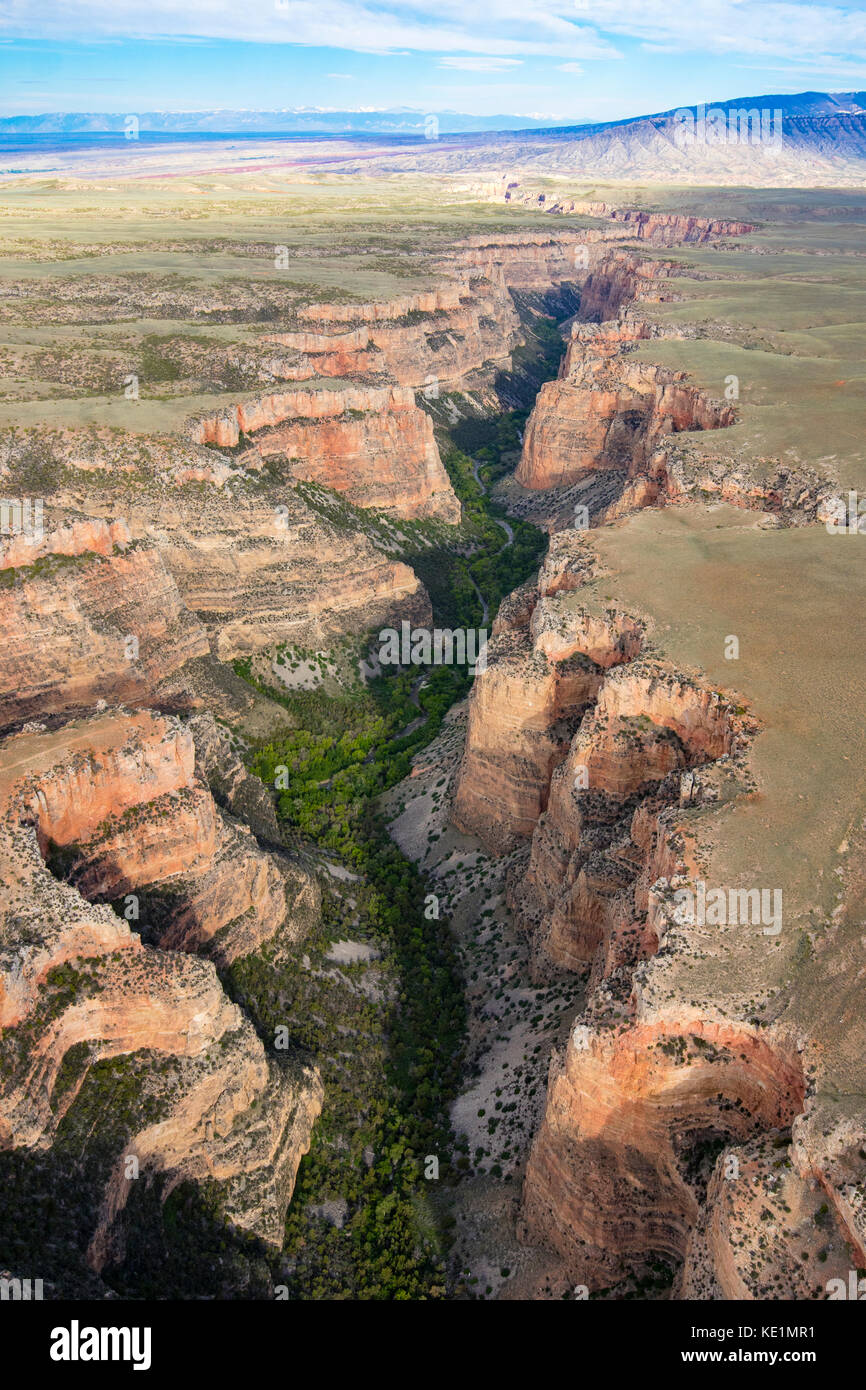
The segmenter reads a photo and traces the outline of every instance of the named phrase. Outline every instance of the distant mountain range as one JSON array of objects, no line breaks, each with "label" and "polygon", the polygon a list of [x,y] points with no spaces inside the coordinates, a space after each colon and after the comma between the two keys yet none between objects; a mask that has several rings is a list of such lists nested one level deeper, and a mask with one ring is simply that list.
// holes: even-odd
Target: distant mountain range
[{"label": "distant mountain range", "polygon": [[[363,176],[411,173],[473,179],[495,197],[515,175],[523,186],[536,175],[562,180],[768,187],[863,186],[866,182],[866,91],[838,93],[811,92],[740,97],[613,121],[552,126],[547,118],[506,115],[482,117],[453,112],[424,113],[407,108],[378,111],[285,110],[277,112],[224,111],[135,113],[140,139],[127,145],[122,139],[131,116],[121,114],[65,113],[0,118],[0,141],[22,166],[4,172],[31,175],[106,167],[114,176],[145,167],[155,176],[169,162],[176,172],[181,151],[169,154],[172,147],[205,142],[214,147],[214,167],[223,172],[246,167],[248,156],[230,148],[231,142],[247,138],[275,142],[256,154],[259,171],[287,165]],[[310,141],[288,155],[277,141],[293,139]],[[105,164],[106,146],[111,146],[114,163]]]},{"label": "distant mountain range", "polygon": [[[135,112],[141,134],[197,134],[266,135],[270,134],[349,135],[383,135],[423,138],[430,135],[431,118],[435,119],[435,129],[442,134],[550,128],[552,118],[505,114],[478,116],[451,111],[426,112],[409,108],[379,110],[341,111],[310,108],[275,111],[216,110],[193,112]],[[83,135],[124,132],[128,115],[119,113],[48,113],[39,115],[0,117],[0,135],[27,134]]]},{"label": "distant mountain range", "polygon": [[866,92],[829,93],[807,92],[740,97],[664,111],[640,117],[592,124],[451,134],[442,130],[438,140],[346,156],[339,165],[331,159],[328,167],[346,172],[393,174],[408,172],[477,176],[481,179],[542,176],[624,182],[790,187],[861,186],[866,182]]},{"label": "distant mountain range", "polygon": [[[380,110],[333,110],[314,108],[290,108],[279,111],[217,110],[182,112],[135,112],[141,133],[179,134],[379,134],[423,137],[430,134],[430,120],[435,118],[439,134],[545,131],[555,138],[564,132],[597,134],[647,121],[663,122],[674,118],[675,109],[640,117],[597,123],[551,123],[552,117],[508,114],[477,116],[451,111],[426,112],[403,107]],[[762,109],[781,111],[784,118],[823,117],[844,114],[866,114],[866,92],[827,93],[807,92],[796,94],[776,94],[706,102],[713,110]],[[0,117],[0,134],[70,134],[123,133],[129,113],[57,113]]]}]

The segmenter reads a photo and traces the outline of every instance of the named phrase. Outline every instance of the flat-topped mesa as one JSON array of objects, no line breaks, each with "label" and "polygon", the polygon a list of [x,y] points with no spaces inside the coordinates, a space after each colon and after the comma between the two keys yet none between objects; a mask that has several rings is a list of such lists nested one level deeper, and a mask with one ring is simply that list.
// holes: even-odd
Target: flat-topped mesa
[{"label": "flat-topped mesa", "polygon": [[[321,327],[334,321],[329,313],[315,322],[320,330],[271,334],[266,340],[295,349],[321,376],[349,376],[386,375],[401,386],[438,392],[471,388],[483,377],[490,381],[497,370],[510,366],[510,354],[520,339],[518,315],[500,272],[489,277],[474,275],[452,293],[435,296],[421,296],[373,305],[343,306],[312,306],[298,315],[307,322],[315,309],[347,308],[362,321],[341,332],[321,332]],[[433,298],[435,307],[421,308]]]},{"label": "flat-topped mesa", "polygon": [[428,291],[424,291],[383,301],[376,301],[364,303],[314,303],[298,309],[297,317],[300,322],[313,325],[326,323],[345,324],[379,322],[398,319],[413,314],[432,314],[459,309],[466,288],[460,284],[452,284]]},{"label": "flat-topped mesa", "polygon": [[415,404],[414,394],[406,388],[355,388],[336,391],[293,391],[270,395],[223,409],[212,415],[190,422],[189,435],[195,443],[234,449],[243,435],[249,436],[260,459],[282,455],[292,478],[321,483],[345,495],[357,505],[388,510],[405,518],[434,517],[456,525],[462,512],[440,458],[430,418]]},{"label": "flat-topped mesa", "polygon": [[735,407],[712,399],[687,380],[686,374],[632,359],[625,349],[649,333],[640,323],[617,321],[606,324],[575,324],[560,378],[543,385],[527,425],[521,458],[514,478],[525,487],[534,490],[571,485],[587,474],[610,468],[631,478],[652,473],[660,441],[669,434],[683,431],[722,428],[735,422]]},{"label": "flat-topped mesa", "polygon": [[501,186],[495,190],[498,199],[539,209],[548,213],[585,216],[608,220],[624,226],[635,239],[661,246],[684,244],[704,244],[714,239],[746,235],[755,230],[754,224],[727,219],[715,219],[687,214],[658,212],[615,206],[604,201],[579,199],[560,196],[547,190],[539,191],[513,183],[506,187]]},{"label": "flat-topped mesa", "polygon": [[582,541],[575,532],[554,536],[537,586],[527,586],[502,606],[488,647],[486,671],[476,676],[471,697],[465,751],[459,772],[452,817],[459,829],[479,836],[491,853],[506,853],[528,838],[546,805],[552,773],[566,753],[581,716],[597,695],[606,668],[633,655],[640,645],[640,629],[628,619],[601,619],[588,615],[564,628],[558,619],[556,594],[577,586],[588,563]]},{"label": "flat-topped mesa", "polygon": [[188,661],[208,654],[209,644],[203,627],[185,607],[177,586],[158,551],[150,546],[130,545],[130,533],[125,521],[83,520],[49,531],[40,539],[13,535],[0,550],[0,640],[4,654],[0,687],[0,728],[35,717],[94,707],[97,700],[147,702],[176,677]]},{"label": "flat-topped mesa", "polygon": [[[106,1170],[103,1210],[93,1213],[89,1262],[99,1270],[111,1253],[114,1225],[134,1185],[122,1179],[124,1153],[135,1152],[142,1169],[179,1179],[217,1179],[227,1216],[278,1246],[298,1163],[309,1145],[310,1127],[321,1106],[321,1082],[310,1068],[284,1069],[268,1058],[250,1023],[224,993],[212,963],[190,955],[153,950],[109,906],[90,903],[71,885],[53,876],[43,855],[74,855],[74,847],[88,834],[118,855],[123,847],[132,850],[131,865],[146,878],[186,863],[202,868],[219,833],[215,816],[204,813],[206,794],[195,784],[193,740],[177,721],[113,712],[48,733],[22,733],[7,741],[0,780],[0,865],[7,888],[0,911],[0,1147],[47,1149],[98,1060],[136,1055],[130,1082],[147,1089],[147,1126],[139,1136],[127,1132],[113,1174]],[[117,829],[141,824],[150,807],[160,830],[124,843]],[[198,832],[190,834],[191,792],[199,811]],[[262,856],[249,836],[248,856]],[[144,1061],[151,1052],[161,1060],[152,1068]],[[248,918],[250,904],[237,906]]]}]

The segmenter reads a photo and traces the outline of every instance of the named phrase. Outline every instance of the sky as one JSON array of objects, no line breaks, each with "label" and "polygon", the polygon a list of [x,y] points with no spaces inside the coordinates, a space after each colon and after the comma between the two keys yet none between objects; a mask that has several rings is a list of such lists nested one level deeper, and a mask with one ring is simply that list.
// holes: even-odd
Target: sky
[{"label": "sky", "polygon": [[550,117],[554,121],[607,120],[739,96],[818,90],[866,90],[866,0],[848,4],[822,0],[494,0],[243,0],[25,0],[3,0],[0,16],[0,113],[181,111],[217,109],[269,110],[304,107],[346,110],[394,108]]}]

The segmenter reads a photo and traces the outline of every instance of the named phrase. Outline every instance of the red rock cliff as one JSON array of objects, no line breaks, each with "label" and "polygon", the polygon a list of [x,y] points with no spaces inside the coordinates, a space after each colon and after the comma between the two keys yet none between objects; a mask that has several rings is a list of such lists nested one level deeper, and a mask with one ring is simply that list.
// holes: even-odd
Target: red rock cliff
[{"label": "red rock cliff", "polygon": [[526,488],[539,489],[569,485],[597,469],[614,469],[631,477],[649,472],[660,440],[666,435],[682,431],[725,427],[736,419],[733,406],[712,400],[687,381],[685,374],[630,359],[625,348],[647,333],[639,324],[614,322],[575,325],[560,377],[542,387],[526,428],[522,456],[514,477]]},{"label": "red rock cliff", "polygon": [[[4,1063],[0,1083],[0,1147],[47,1148],[95,1060],[151,1049],[164,1057],[165,1066],[149,1074],[150,1120],[127,1146],[142,1168],[196,1179],[215,1178],[223,1189],[227,1211],[238,1223],[278,1246],[282,1241],[284,1213],[322,1096],[320,1078],[307,1068],[286,1069],[267,1056],[251,1025],[223,992],[212,963],[190,955],[149,948],[110,907],[91,904],[75,888],[53,876],[42,857],[50,846],[71,846],[90,836],[110,845],[114,858],[127,851],[132,878],[184,867],[200,871],[214,854],[214,817],[204,813],[206,793],[198,795],[197,831],[189,844],[183,794],[194,784],[194,751],[190,737],[177,723],[148,716],[109,713],[50,733],[21,733],[5,743],[0,778],[0,859],[8,892],[0,917],[0,1043]],[[88,1249],[93,1268],[100,1268],[112,1249],[114,1224],[130,1193],[121,1154]],[[125,841],[117,832],[150,807],[162,834]],[[73,1048],[83,1056],[59,1086],[61,1067]],[[238,907],[248,909],[242,883],[235,891]],[[148,846],[154,855],[151,869],[142,866]]]},{"label": "red rock cliff", "polygon": [[189,434],[196,443],[231,448],[237,446],[242,432],[250,436],[261,459],[279,455],[287,459],[292,477],[319,482],[344,494],[359,505],[381,508],[406,517],[436,517],[455,524],[460,518],[460,507],[440,459],[430,418],[416,406],[412,392],[402,388],[379,389],[358,387],[339,391],[292,391],[247,402],[192,423]]}]

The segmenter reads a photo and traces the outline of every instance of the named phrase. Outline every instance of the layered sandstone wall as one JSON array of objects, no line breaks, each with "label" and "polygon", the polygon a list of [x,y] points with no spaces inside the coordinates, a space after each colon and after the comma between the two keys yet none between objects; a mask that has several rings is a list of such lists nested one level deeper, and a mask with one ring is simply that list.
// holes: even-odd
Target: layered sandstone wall
[{"label": "layered sandstone wall", "polygon": [[[63,463],[70,479],[52,499],[52,522],[39,546],[10,537],[0,591],[0,628],[7,640],[9,687],[0,700],[6,724],[54,711],[92,707],[98,698],[149,702],[165,689],[169,704],[182,700],[185,663],[210,651],[225,662],[286,642],[323,648],[342,638],[408,620],[427,627],[432,620],[429,596],[412,569],[375,546],[363,533],[333,524],[288,485],[249,479],[242,467],[226,467],[228,482],[183,486],[173,470],[213,451],[189,445],[187,454],[160,440],[130,444],[127,452],[147,467],[146,484],[118,493],[113,478],[123,473],[125,446],[94,434],[85,447],[96,478],[88,481],[90,520],[80,520],[81,494],[75,476],[85,444],[79,436],[47,432],[35,442]],[[7,466],[19,466],[17,452],[28,445],[8,445]],[[10,562],[29,559],[38,550],[33,564],[13,569]]]},{"label": "layered sandstone wall", "polygon": [[563,761],[551,779],[547,809],[534,827],[528,868],[511,883],[510,898],[525,929],[532,933],[536,965],[582,970],[594,962],[608,981],[656,950],[659,942],[645,908],[646,867],[660,878],[661,868],[655,860],[663,808],[679,803],[685,785],[693,795],[692,777],[684,782],[683,773],[731,754],[744,721],[716,694],[654,660],[636,657],[607,673],[593,708],[586,713]]},{"label": "layered sandstone wall", "polygon": [[[267,340],[294,349],[322,376],[360,376],[385,374],[400,386],[441,392],[471,388],[485,371],[489,379],[495,369],[508,368],[512,351],[521,337],[519,320],[501,270],[495,266],[489,276],[473,276],[458,286],[452,295],[441,294],[434,309],[422,309],[415,304],[402,315],[396,311],[407,301],[392,301],[370,306],[350,306],[360,325],[341,331],[321,331],[334,322],[329,314],[315,321],[317,329],[270,335]],[[315,306],[302,314],[305,320],[313,323]]]},{"label": "layered sandstone wall", "polygon": [[599,694],[605,668],[625,659],[640,645],[640,630],[628,620],[583,614],[580,621],[562,624],[556,610],[556,595],[570,592],[581,583],[587,559],[578,535],[563,533],[554,537],[537,586],[528,586],[501,608],[488,648],[486,670],[476,675],[471,698],[465,752],[458,775],[452,818],[464,832],[477,834],[492,852],[504,854],[529,837],[546,804],[553,772],[565,756],[581,716]]},{"label": "layered sandstone wall", "polygon": [[816,1300],[826,1298],[829,1280],[840,1280],[849,1297],[852,1271],[866,1267],[847,1229],[828,1216],[825,1188],[798,1172],[789,1159],[787,1142],[765,1133],[743,1143],[728,1145],[719,1156],[708,1185],[706,1198],[689,1233],[681,1272],[674,1289],[674,1297],[692,1300],[764,1301],[774,1299]]},{"label": "layered sandstone wall", "polygon": [[405,388],[348,388],[343,391],[285,392],[229,407],[189,425],[193,442],[233,449],[243,434],[251,437],[255,451],[263,459],[279,455],[290,461],[291,477],[318,482],[343,493],[359,505],[390,510],[403,517],[434,517],[456,524],[460,518],[460,507],[438,453],[430,418],[416,406],[413,393]]},{"label": "layered sandstone wall", "polygon": [[510,291],[545,295],[555,286],[582,283],[586,274],[585,250],[587,246],[602,239],[598,233],[577,231],[537,232],[526,231],[517,233],[494,233],[473,235],[460,242],[443,261],[467,270],[473,270],[484,275],[494,283],[500,282]]},{"label": "layered sandstone wall", "polygon": [[[303,915],[315,909],[315,886],[296,870],[291,892],[257,893],[267,875],[267,858],[248,834],[235,847],[233,878],[217,894],[209,877],[235,829],[219,820],[206,789],[196,782],[193,737],[175,720],[111,712],[49,733],[24,733],[5,742],[0,776],[0,862],[8,888],[0,915],[0,1072],[0,1146],[47,1149],[97,1059],[154,1052],[166,1063],[148,1074],[149,1123],[130,1138],[107,1185],[101,1214],[90,1239],[89,1259],[96,1270],[114,1253],[114,1225],[130,1191],[124,1155],[136,1154],[142,1170],[221,1183],[227,1215],[278,1247],[296,1170],[322,1102],[321,1081],[311,1068],[284,1067],[268,1056],[250,1024],[222,990],[213,964],[190,954],[229,922],[242,922],[242,932],[220,936],[223,959],[245,952],[280,930],[292,931],[290,903]],[[146,946],[130,922],[53,875],[45,862],[65,850],[67,868],[95,896],[100,888],[92,876],[109,863],[116,877],[109,890],[135,888],[145,916],[148,885],[161,876],[183,892],[198,882],[202,899],[188,898],[188,911],[205,910],[212,930],[178,931],[183,953]]]},{"label": "layered sandstone wall", "polygon": [[669,213],[616,206],[601,200],[574,199],[546,191],[524,188],[518,183],[513,182],[494,191],[498,200],[539,209],[548,213],[579,215],[610,221],[627,229],[632,238],[660,246],[671,246],[685,244],[705,244],[713,240],[735,236],[744,236],[755,230],[754,225],[743,221],[708,218],[691,214]]},{"label": "layered sandstone wall", "polygon": [[[674,1298],[827,1298],[830,1284],[860,1266],[864,1252],[862,1121],[821,1078],[830,1061],[801,1016],[811,1005],[786,988],[775,1005],[781,942],[772,930],[735,914],[719,926],[682,902],[707,874],[707,840],[715,808],[751,791],[746,760],[755,722],[700,685],[668,674],[647,684],[639,661],[610,672],[595,709],[585,717],[568,758],[553,778],[547,811],[535,829],[529,865],[509,891],[532,936],[537,959],[562,969],[589,969],[587,1004],[566,1047],[552,1058],[544,1119],[531,1149],[524,1187],[525,1233],[558,1252],[566,1278],[596,1289],[638,1276],[659,1258],[678,1271]],[[840,965],[825,941],[818,969],[829,1006]],[[677,755],[669,775],[656,758],[658,731],[667,728]],[[621,714],[647,710],[625,729]],[[573,774],[588,768],[586,785]]]},{"label": "layered sandstone wall", "polygon": [[690,1015],[685,1007],[679,1017],[640,1019],[620,1033],[577,1025],[564,1051],[552,1061],[544,1123],[532,1148],[525,1184],[524,1211],[530,1232],[558,1250],[573,1279],[598,1289],[661,1256],[674,1265],[684,1258],[701,1207],[693,1185],[682,1175],[690,1157],[700,1163],[700,1147],[721,1137],[736,1145],[756,1135],[784,1132],[803,1105],[804,1081],[796,1049],[782,1040],[764,1038],[752,1027]]},{"label": "layered sandstone wall", "polygon": [[88,520],[61,527],[37,542],[13,537],[0,556],[0,638],[4,654],[0,684],[0,728],[38,716],[93,707],[98,700],[127,701],[147,700],[189,661],[207,654],[210,648],[204,629],[184,605],[181,595],[158,550],[149,546],[132,546],[126,524]]},{"label": "layered sandstone wall", "polygon": [[[514,847],[538,807],[527,861],[517,862],[509,877],[508,899],[530,940],[533,972],[543,980],[560,970],[588,971],[588,1003],[565,1048],[552,1058],[544,1119],[532,1147],[524,1186],[523,1229],[527,1239],[556,1251],[564,1279],[599,1289],[642,1273],[658,1258],[681,1270],[678,1287],[685,1297],[827,1296],[816,1281],[822,1262],[830,1274],[860,1247],[863,1222],[849,1159],[852,1133],[840,1134],[835,1170],[811,1117],[805,1142],[789,1143],[805,1112],[807,1083],[801,1042],[790,1025],[760,1025],[754,1018],[749,969],[725,982],[725,999],[690,1002],[688,964],[720,950],[712,929],[695,923],[679,905],[678,889],[695,883],[703,871],[692,819],[742,791],[754,719],[701,682],[642,652],[643,627],[637,618],[582,603],[580,590],[594,576],[586,541],[572,533],[555,535],[538,585],[526,585],[503,606],[501,651],[493,643],[487,670],[474,687],[455,818],[497,851]],[[555,665],[575,644],[596,666],[596,691],[551,766],[528,757],[519,719],[526,693],[508,682],[515,642]],[[756,1192],[728,1193],[723,1160],[750,1152],[748,1145],[768,1146],[776,1156],[767,1195],[777,1194],[780,1165],[788,1199],[769,1202],[780,1215],[769,1246],[746,1237]],[[806,1239],[795,1278],[784,1275],[805,1224],[819,1209],[818,1187],[832,1211],[823,1240]],[[549,698],[550,724],[532,723],[534,747],[560,734]],[[533,796],[515,795],[515,752]],[[770,959],[772,939],[756,936],[754,951]],[[500,838],[503,823],[513,832],[504,845]]]},{"label": "layered sandstone wall", "polygon": [[629,358],[627,347],[649,334],[644,326],[632,323],[575,324],[560,378],[543,386],[526,427],[522,456],[514,477],[523,486],[533,490],[567,486],[596,471],[610,468],[631,477],[652,473],[660,441],[667,435],[684,431],[722,428],[733,423],[736,417],[733,405],[713,400],[687,380],[686,375]]},{"label": "layered sandstone wall", "polygon": [[432,314],[459,309],[461,300],[461,285],[447,285],[437,289],[377,302],[340,304],[332,303],[313,303],[298,310],[298,317],[301,322],[314,325],[327,323],[344,324],[393,321],[413,314]]},{"label": "layered sandstone wall", "polygon": [[[428,627],[432,621],[430,598],[410,566],[386,556],[364,536],[334,528],[289,492],[275,490],[276,505],[250,498],[239,499],[230,509],[218,499],[205,498],[197,502],[166,500],[160,516],[161,549],[185,601],[210,634],[215,655],[225,661],[283,643],[325,647],[346,633],[359,634],[406,619]],[[152,513],[147,506],[132,505],[127,513],[134,534],[150,535],[154,528]]]}]

